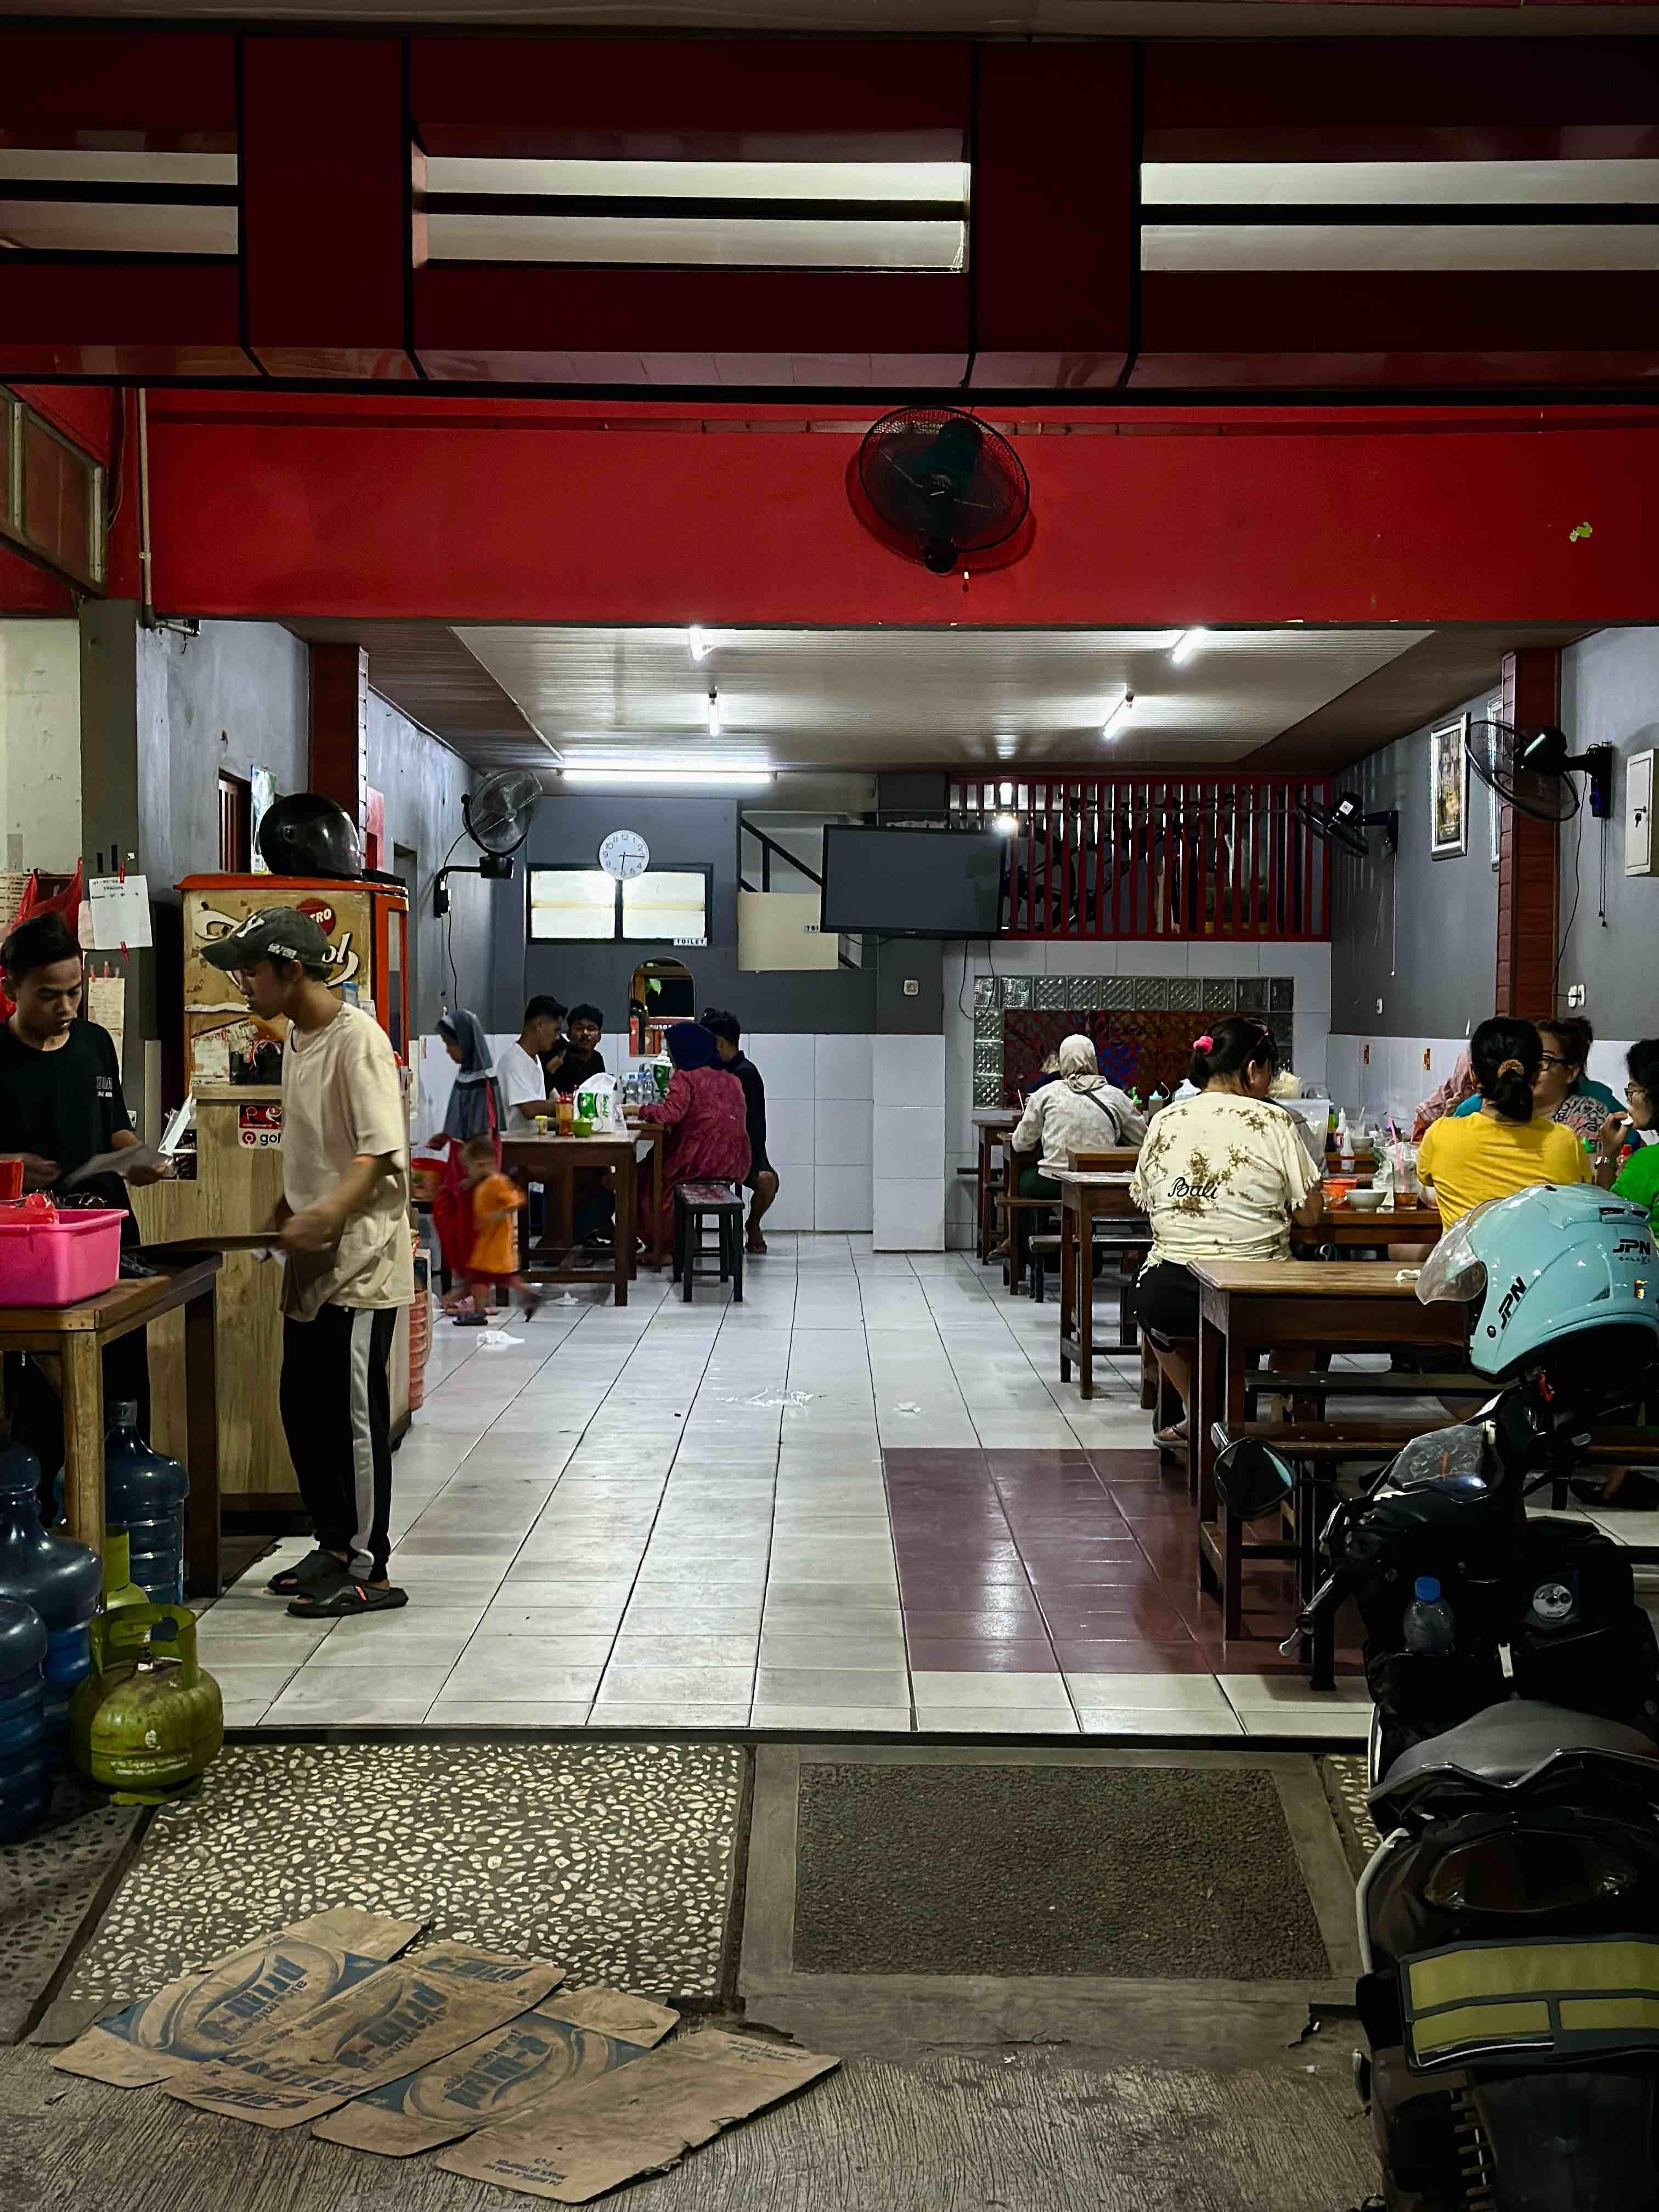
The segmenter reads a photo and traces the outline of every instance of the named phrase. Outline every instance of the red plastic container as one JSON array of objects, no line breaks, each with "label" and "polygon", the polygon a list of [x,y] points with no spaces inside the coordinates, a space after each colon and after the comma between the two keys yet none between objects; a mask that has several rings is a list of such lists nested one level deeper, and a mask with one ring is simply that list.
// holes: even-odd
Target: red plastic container
[{"label": "red plastic container", "polygon": [[110,1289],[118,1279],[123,1211],[114,1208],[78,1208],[64,1212],[52,1222],[26,1217],[21,1207],[0,1206],[0,1306],[63,1306]]}]

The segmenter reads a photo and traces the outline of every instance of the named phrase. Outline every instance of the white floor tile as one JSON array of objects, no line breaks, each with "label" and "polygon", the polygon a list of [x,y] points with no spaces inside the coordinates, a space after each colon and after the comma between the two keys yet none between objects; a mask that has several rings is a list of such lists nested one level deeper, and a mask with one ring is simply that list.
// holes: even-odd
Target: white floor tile
[{"label": "white floor tile", "polygon": [[918,1705],[916,1720],[917,1733],[990,1733],[1011,1735],[1076,1735],[1079,1732],[1078,1721],[1070,1709],[1044,1706],[952,1705]]},{"label": "white floor tile", "polygon": [[880,1706],[799,1705],[763,1703],[757,1700],[750,1714],[750,1725],[756,1729],[830,1730],[852,1734],[875,1732],[909,1734],[914,1727],[909,1705]]},{"label": "white floor tile", "polygon": [[744,1728],[749,1724],[750,1707],[747,1698],[739,1702],[720,1705],[645,1701],[594,1705],[586,1725],[594,1729],[659,1727],[674,1729]]},{"label": "white floor tile", "polygon": [[964,1706],[1006,1709],[1024,1707],[1071,1710],[1065,1681],[1060,1674],[936,1672],[923,1671],[914,1674],[914,1693],[917,1710]]}]

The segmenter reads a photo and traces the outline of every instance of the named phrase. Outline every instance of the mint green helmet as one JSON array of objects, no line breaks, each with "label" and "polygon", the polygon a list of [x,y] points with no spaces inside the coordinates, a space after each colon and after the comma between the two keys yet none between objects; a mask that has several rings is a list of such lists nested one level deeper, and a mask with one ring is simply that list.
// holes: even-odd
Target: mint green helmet
[{"label": "mint green helmet", "polygon": [[1480,1300],[1471,1329],[1470,1354],[1475,1370],[1498,1377],[1528,1367],[1557,1367],[1574,1382],[1637,1377],[1659,1352],[1659,1267],[1647,1208],[1590,1186],[1538,1184],[1474,1208],[1449,1230],[1420,1271],[1416,1293],[1421,1302]]}]

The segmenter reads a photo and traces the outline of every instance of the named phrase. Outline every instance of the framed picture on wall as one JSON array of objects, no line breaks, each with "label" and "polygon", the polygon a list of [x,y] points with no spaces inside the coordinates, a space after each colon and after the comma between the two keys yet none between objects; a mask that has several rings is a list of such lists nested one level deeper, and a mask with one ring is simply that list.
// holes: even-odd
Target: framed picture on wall
[{"label": "framed picture on wall", "polygon": [[1437,858],[1464,854],[1468,848],[1468,772],[1464,738],[1469,718],[1465,714],[1431,730],[1429,745],[1430,807],[1432,856]]}]

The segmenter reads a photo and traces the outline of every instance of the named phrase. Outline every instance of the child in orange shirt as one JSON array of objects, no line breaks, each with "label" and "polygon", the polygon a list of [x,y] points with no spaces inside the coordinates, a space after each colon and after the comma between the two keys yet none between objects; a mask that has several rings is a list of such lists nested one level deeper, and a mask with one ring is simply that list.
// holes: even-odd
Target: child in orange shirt
[{"label": "child in orange shirt", "polygon": [[473,1239],[466,1267],[471,1311],[461,1310],[455,1318],[465,1325],[481,1325],[488,1318],[492,1294],[499,1294],[503,1304],[513,1288],[520,1291],[526,1319],[538,1310],[540,1296],[519,1271],[514,1213],[526,1205],[525,1194],[497,1166],[494,1139],[481,1135],[465,1144],[462,1158],[472,1203]]}]

